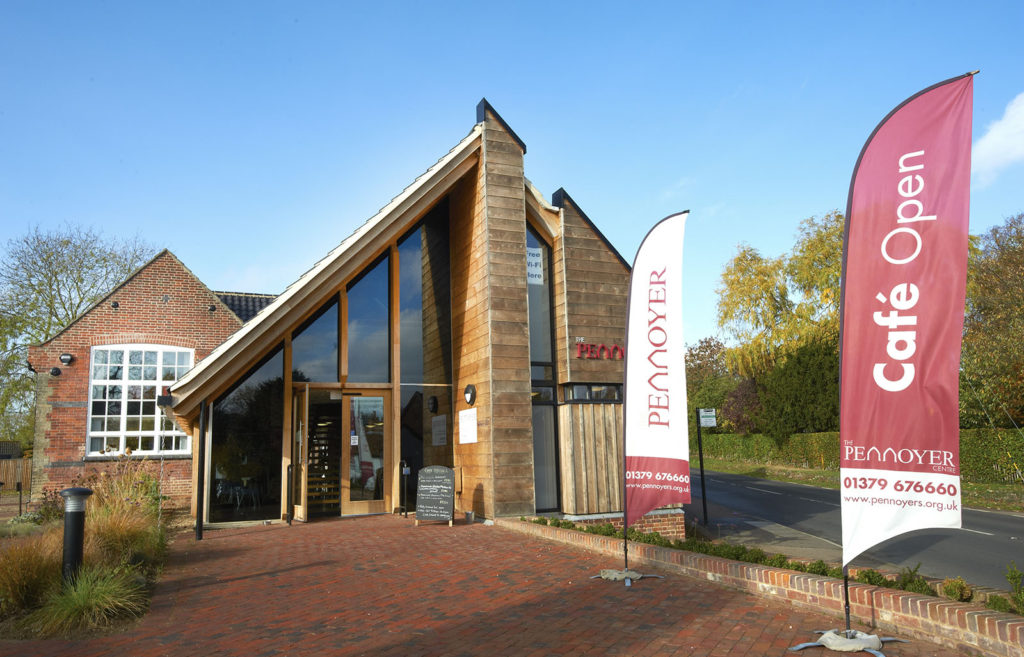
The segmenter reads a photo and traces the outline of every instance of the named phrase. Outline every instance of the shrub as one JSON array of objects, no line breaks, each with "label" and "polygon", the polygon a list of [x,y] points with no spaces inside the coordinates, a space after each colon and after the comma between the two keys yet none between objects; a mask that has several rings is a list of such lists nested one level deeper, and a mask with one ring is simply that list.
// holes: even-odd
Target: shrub
[{"label": "shrub", "polygon": [[743,556],[744,561],[757,564],[763,564],[767,561],[768,557],[767,553],[763,550],[759,548],[749,548]]},{"label": "shrub", "polygon": [[999,595],[989,595],[985,603],[986,607],[995,611],[1005,613],[1009,613],[1011,610],[1011,605],[1008,599]]},{"label": "shrub", "polygon": [[960,576],[946,579],[942,582],[942,590],[944,595],[951,600],[965,602],[970,601],[973,596],[973,592],[968,584]]},{"label": "shrub", "polygon": [[58,490],[44,490],[42,493],[42,499],[36,509],[40,519],[40,524],[62,520],[64,515],[64,509],[65,503]]},{"label": "shrub", "polygon": [[919,594],[935,596],[936,594],[935,590],[929,582],[918,572],[921,565],[919,562],[913,569],[909,568],[902,568],[895,583],[896,588]]},{"label": "shrub", "polygon": [[771,567],[784,568],[788,568],[796,570],[798,565],[802,566],[802,564],[795,564],[789,562],[785,555],[777,554],[767,558],[760,563]]},{"label": "shrub", "polygon": [[817,560],[807,565],[806,570],[809,573],[828,577],[830,566],[821,560]]},{"label": "shrub", "polygon": [[892,583],[884,575],[877,571],[872,569],[866,569],[856,572],[855,580],[859,582],[875,586],[884,587],[892,587]]},{"label": "shrub", "polygon": [[585,531],[588,533],[605,536],[615,536],[620,534],[611,523],[602,523],[588,526]]},{"label": "shrub", "polygon": [[83,567],[71,585],[59,587],[49,592],[42,607],[31,614],[25,624],[34,632],[49,636],[66,636],[83,631],[90,631],[109,626],[116,619],[140,616],[146,609],[145,593],[129,574],[100,566]]},{"label": "shrub", "polygon": [[548,525],[548,519],[545,517],[537,517],[532,520],[533,523],[546,526]]},{"label": "shrub", "polygon": [[1007,567],[1006,578],[1011,587],[1012,601],[1017,613],[1024,614],[1024,574],[1016,566],[1015,562],[1011,562]]}]

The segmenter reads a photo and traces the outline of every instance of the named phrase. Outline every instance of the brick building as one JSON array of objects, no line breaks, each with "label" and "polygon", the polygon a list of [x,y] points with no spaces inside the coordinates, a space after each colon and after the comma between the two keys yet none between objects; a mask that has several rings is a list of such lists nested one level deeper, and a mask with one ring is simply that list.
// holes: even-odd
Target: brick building
[{"label": "brick building", "polygon": [[163,461],[163,491],[179,506],[187,506],[192,490],[192,445],[189,437],[160,413],[155,401],[167,386],[242,326],[244,320],[274,297],[212,292],[171,253],[165,249],[52,339],[29,348],[29,364],[36,374],[36,428],[33,454],[32,497],[38,501],[43,490],[60,490],[77,479],[103,468],[130,449],[136,457]]}]

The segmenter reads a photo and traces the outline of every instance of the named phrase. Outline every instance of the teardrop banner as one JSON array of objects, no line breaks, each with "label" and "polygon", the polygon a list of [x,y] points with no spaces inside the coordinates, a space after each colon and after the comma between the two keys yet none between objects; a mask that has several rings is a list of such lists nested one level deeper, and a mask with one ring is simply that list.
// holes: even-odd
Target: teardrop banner
[{"label": "teardrop banner", "polygon": [[844,566],[867,549],[902,533],[925,528],[960,528],[960,488],[958,384],[967,267],[973,73],[931,86],[900,104],[878,125],[861,152],[851,183],[845,226],[841,311],[840,435],[841,499]]},{"label": "teardrop banner", "polygon": [[624,397],[624,482],[625,494],[624,527],[628,526],[653,509],[676,503],[689,503],[691,499],[688,442],[688,420],[685,371],[685,348],[682,317],[682,258],[684,229],[688,211],[664,218],[648,233],[637,252],[631,274],[627,319]]}]

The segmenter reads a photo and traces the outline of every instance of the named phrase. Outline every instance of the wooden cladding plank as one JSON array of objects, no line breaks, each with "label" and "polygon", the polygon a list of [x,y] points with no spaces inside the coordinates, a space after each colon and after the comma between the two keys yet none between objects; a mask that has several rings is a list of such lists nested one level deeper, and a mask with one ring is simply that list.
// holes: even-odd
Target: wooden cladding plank
[{"label": "wooden cladding plank", "polygon": [[575,442],[571,424],[572,417],[570,405],[558,406],[559,449],[559,456],[561,491],[561,501],[563,513],[576,514],[580,513],[577,508],[575,493],[577,486],[576,475],[574,465],[574,452]]},{"label": "wooden cladding plank", "polygon": [[587,514],[617,512],[622,511],[621,482],[622,477],[621,414],[621,404],[566,404],[559,409],[561,471],[563,492],[562,497],[564,513]]}]

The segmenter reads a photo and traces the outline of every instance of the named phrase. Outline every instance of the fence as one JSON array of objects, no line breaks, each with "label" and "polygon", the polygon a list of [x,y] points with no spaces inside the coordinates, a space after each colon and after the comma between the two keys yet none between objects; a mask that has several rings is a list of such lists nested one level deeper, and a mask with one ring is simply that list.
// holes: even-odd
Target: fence
[{"label": "fence", "polygon": [[26,499],[31,488],[31,481],[32,463],[31,459],[0,459],[0,482],[4,482],[2,490],[3,495],[14,494],[17,489],[16,485],[20,480]]}]

